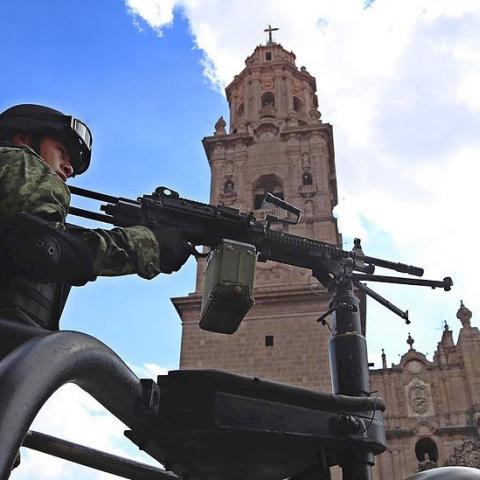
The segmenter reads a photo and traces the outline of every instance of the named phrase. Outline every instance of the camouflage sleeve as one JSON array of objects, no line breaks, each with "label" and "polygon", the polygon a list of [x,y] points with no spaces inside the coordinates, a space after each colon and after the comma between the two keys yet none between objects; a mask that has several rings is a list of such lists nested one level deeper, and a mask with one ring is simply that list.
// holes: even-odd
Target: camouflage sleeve
[{"label": "camouflage sleeve", "polygon": [[35,152],[27,147],[20,148],[12,147],[1,147],[0,152],[0,221],[21,212],[29,213],[53,222],[64,223],[70,201],[70,192],[64,183],[42,160]]},{"label": "camouflage sleeve", "polygon": [[116,276],[136,273],[143,278],[150,279],[160,273],[160,267],[159,244],[151,230],[142,226],[121,228],[114,228],[110,230],[94,229],[84,229],[72,230],[82,236],[94,252],[93,275],[98,276]]}]

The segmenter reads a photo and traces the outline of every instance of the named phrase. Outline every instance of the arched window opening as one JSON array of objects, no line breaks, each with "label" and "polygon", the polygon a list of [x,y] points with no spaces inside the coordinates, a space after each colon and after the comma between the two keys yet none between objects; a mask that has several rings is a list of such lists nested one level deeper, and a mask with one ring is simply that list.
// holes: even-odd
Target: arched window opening
[{"label": "arched window opening", "polygon": [[305,185],[312,185],[313,182],[311,173],[307,171],[303,173],[302,178],[302,184]]},{"label": "arched window opening", "polygon": [[263,200],[267,192],[271,193],[279,198],[284,199],[283,188],[283,184],[280,178],[273,174],[266,174],[268,175],[263,175],[254,183],[253,187],[253,199],[254,209],[256,210],[264,208],[273,208],[268,204],[263,205]]},{"label": "arched window opening", "polygon": [[269,107],[267,106],[273,107],[275,106],[275,102],[274,95],[272,92],[265,92],[262,96],[262,107]]},{"label": "arched window opening", "polygon": [[415,454],[419,463],[427,461],[434,462],[438,462],[438,451],[437,447],[435,443],[432,439],[428,438],[422,438],[417,441],[415,448]]},{"label": "arched window opening", "polygon": [[293,100],[293,105],[294,111],[299,112],[301,112],[303,109],[303,104],[299,98],[298,97],[294,97]]}]

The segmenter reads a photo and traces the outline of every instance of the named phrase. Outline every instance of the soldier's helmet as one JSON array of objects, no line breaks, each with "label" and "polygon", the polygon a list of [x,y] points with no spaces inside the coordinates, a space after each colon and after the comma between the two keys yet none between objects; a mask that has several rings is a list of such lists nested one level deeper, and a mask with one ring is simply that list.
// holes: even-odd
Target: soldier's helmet
[{"label": "soldier's helmet", "polygon": [[68,150],[70,155],[74,174],[80,174],[86,171],[90,164],[92,144],[92,135],[87,125],[81,121],[71,116],[66,115],[59,111],[45,106],[32,104],[21,104],[9,108],[0,114],[0,135],[5,136],[5,134],[21,132],[30,133],[37,133],[51,135],[59,139],[64,143]]}]

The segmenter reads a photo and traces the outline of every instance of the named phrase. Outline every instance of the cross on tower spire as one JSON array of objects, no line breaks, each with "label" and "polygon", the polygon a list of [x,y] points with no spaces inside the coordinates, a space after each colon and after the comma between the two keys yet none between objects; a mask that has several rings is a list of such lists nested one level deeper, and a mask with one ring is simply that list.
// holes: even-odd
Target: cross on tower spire
[{"label": "cross on tower spire", "polygon": [[273,31],[277,31],[280,29],[278,28],[272,28],[270,24],[269,24],[267,29],[264,30],[264,32],[268,32],[269,36],[268,45],[272,44],[273,42],[272,37],[272,33]]}]

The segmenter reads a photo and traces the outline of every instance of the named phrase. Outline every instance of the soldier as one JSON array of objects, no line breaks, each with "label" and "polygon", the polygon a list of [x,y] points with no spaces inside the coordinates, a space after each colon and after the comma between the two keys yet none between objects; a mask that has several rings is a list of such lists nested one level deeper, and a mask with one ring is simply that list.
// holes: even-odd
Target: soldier
[{"label": "soldier", "polygon": [[[84,122],[45,106],[26,104],[12,107],[0,114],[0,246],[1,251],[0,269],[0,317],[52,330],[59,329],[59,320],[71,285],[82,285],[98,276],[115,276],[135,273],[149,280],[160,272],[167,273],[178,270],[188,258],[192,249],[174,229],[166,228],[157,231],[141,226],[103,230],[67,226],[65,221],[70,201],[70,193],[65,183],[68,178],[86,171],[90,163],[92,139],[90,131]],[[47,263],[37,254],[46,248],[53,254]],[[37,242],[32,251],[31,235],[46,239]],[[61,251],[61,258],[55,257]]]}]

